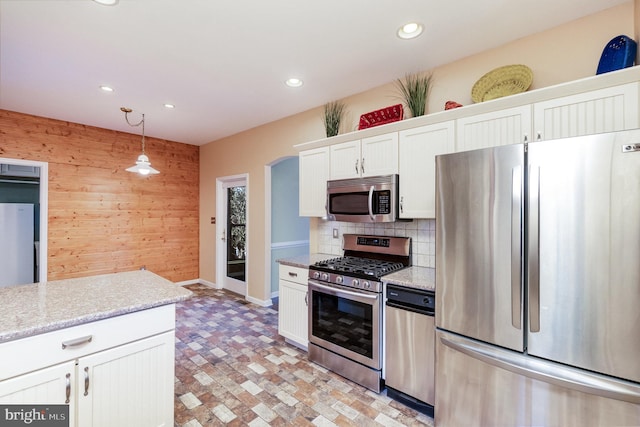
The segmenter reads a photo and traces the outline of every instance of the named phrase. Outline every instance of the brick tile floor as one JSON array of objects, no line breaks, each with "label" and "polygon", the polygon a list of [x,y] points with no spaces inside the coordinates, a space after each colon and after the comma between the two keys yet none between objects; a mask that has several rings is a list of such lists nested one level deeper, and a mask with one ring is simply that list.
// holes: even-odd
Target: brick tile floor
[{"label": "brick tile floor", "polygon": [[194,292],[194,297],[177,305],[175,388],[175,426],[193,427],[222,426],[433,426],[433,419],[387,397],[384,393],[376,394],[309,361],[305,352],[287,343],[277,332],[278,317],[277,306],[265,308],[248,302],[233,292],[214,289],[201,285],[190,285],[186,287]]}]

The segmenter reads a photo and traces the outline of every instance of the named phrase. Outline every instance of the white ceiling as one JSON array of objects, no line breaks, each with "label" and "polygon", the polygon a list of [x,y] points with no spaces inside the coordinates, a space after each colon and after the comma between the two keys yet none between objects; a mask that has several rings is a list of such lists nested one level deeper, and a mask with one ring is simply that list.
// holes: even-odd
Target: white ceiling
[{"label": "white ceiling", "polygon": [[[148,136],[199,145],[393,81],[408,73],[427,70],[446,63],[629,1],[625,0],[311,0],[120,0],[116,6],[104,6],[89,0],[0,0],[0,109],[15,111],[132,133],[141,131],[126,124],[120,106],[132,107],[131,121],[136,121],[145,112],[145,131]],[[425,24],[425,31],[418,39],[400,40],[395,34],[398,27],[411,20]],[[302,88],[293,89],[284,85],[284,80],[292,75],[305,80]],[[112,86],[116,91],[107,94],[99,89],[100,84]],[[177,108],[168,111],[162,104],[173,103]]]}]

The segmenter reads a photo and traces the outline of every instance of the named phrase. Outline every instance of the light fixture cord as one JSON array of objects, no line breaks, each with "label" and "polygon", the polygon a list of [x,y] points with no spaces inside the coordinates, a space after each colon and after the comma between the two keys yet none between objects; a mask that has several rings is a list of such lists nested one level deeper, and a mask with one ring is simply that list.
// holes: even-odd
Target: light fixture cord
[{"label": "light fixture cord", "polygon": [[142,125],[142,154],[145,154],[145,130],[144,126],[145,120],[145,116],[143,112],[142,117],[142,118],[139,123],[133,124],[131,123],[128,118],[128,111],[125,111],[125,119],[129,126],[136,127]]}]

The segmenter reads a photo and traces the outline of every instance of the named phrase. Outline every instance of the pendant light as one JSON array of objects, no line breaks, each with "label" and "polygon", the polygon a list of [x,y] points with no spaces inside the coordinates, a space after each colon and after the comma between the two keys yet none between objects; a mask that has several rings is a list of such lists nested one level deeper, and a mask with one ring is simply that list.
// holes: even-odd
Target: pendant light
[{"label": "pendant light", "polygon": [[137,123],[133,124],[129,121],[128,116],[133,110],[125,107],[121,107],[121,111],[125,112],[125,119],[130,126],[138,126],[142,125],[142,154],[138,156],[135,166],[130,167],[125,170],[127,171],[137,173],[144,176],[152,174],[159,174],[159,171],[151,167],[148,156],[145,153],[145,140],[144,125],[145,117],[142,113],[142,119]]}]

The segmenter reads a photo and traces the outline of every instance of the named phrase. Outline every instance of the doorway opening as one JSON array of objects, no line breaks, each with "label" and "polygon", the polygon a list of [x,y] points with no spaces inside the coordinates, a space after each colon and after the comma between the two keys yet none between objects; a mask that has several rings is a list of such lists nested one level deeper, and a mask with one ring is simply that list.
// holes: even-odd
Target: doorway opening
[{"label": "doorway opening", "polygon": [[[8,235],[0,235],[1,239],[12,256],[17,256],[16,250],[20,247],[28,252],[29,265],[24,267],[28,271],[16,273],[15,277],[28,277],[28,279],[20,279],[21,283],[6,283],[6,285],[17,284],[22,284],[47,281],[47,274],[48,264],[47,260],[48,212],[48,163],[44,162],[6,158],[0,158],[0,203],[15,205],[19,204],[25,207],[33,206],[31,210],[19,209],[22,213],[32,211],[29,221],[32,225],[29,235],[33,237],[27,245],[17,241],[15,247],[8,243]],[[15,238],[23,238],[26,233],[16,232],[16,228],[9,233]],[[14,224],[25,224],[24,218],[12,218],[18,221]],[[11,267],[20,266],[19,262],[11,262]],[[11,261],[11,259],[3,256],[3,260]],[[16,216],[6,214],[6,220],[10,216]],[[6,273],[5,267],[0,269]],[[24,261],[23,257],[19,258]]]}]

